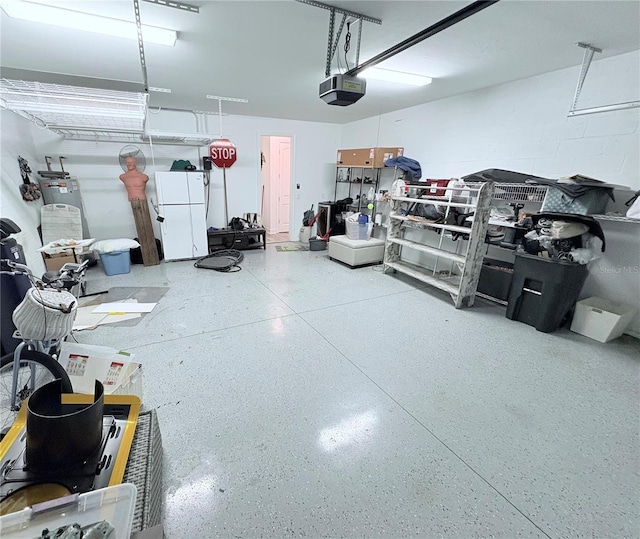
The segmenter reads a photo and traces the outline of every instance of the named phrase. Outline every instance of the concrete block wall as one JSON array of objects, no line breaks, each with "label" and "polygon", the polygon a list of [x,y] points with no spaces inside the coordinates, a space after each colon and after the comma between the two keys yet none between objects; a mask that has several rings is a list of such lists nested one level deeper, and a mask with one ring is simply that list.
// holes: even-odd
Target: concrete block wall
[{"label": "concrete block wall", "polygon": [[[640,166],[638,160],[640,141],[640,109],[635,109],[567,118],[580,68],[570,68],[477,91],[346,124],[343,128],[342,147],[404,145],[406,156],[419,160],[426,178],[457,177],[487,168],[500,168],[551,177],[580,173],[634,189],[640,189]],[[578,108],[609,104],[623,100],[640,100],[640,50],[594,63],[593,73],[589,72]],[[601,89],[600,95],[594,96],[591,84]],[[626,89],[621,95],[619,88]]]}]

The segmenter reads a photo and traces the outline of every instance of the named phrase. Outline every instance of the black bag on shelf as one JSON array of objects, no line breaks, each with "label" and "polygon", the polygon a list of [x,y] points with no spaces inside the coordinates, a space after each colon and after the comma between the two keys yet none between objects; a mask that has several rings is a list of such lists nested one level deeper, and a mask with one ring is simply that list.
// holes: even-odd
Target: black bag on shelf
[{"label": "black bag on shelf", "polygon": [[250,228],[250,224],[247,220],[237,217],[233,217],[230,222],[229,221],[228,227],[233,230],[240,231],[244,230],[246,228]]},{"label": "black bag on shelf", "polygon": [[427,219],[438,223],[442,222],[444,217],[444,213],[439,210],[434,204],[413,203],[409,209],[408,212],[409,215],[413,215]]}]

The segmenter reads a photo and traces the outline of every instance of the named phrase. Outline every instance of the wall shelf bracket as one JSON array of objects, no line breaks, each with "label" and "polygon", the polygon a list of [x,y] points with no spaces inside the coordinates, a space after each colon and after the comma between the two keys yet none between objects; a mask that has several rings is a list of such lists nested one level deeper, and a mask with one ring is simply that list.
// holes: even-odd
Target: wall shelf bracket
[{"label": "wall shelf bracket", "polygon": [[586,43],[578,42],[577,46],[585,49],[582,65],[574,97],[571,108],[567,116],[572,117],[582,115],[613,111],[618,110],[625,110],[640,107],[640,100],[580,109],[577,108],[578,100],[594,55],[594,53],[601,53],[602,49],[598,48]]}]

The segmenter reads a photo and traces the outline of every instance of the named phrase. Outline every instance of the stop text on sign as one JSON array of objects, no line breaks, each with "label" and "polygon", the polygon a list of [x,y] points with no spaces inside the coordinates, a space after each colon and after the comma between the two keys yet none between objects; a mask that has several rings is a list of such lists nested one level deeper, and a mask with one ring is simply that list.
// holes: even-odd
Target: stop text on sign
[{"label": "stop text on sign", "polygon": [[223,148],[212,148],[211,155],[212,159],[220,160],[218,159],[226,160],[233,159],[236,154],[236,148],[229,148],[225,147]]}]

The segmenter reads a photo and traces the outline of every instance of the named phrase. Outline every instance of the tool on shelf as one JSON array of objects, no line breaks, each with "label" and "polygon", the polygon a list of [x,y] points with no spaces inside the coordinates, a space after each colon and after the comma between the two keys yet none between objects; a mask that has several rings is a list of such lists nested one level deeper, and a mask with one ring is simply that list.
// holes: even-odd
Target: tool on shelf
[{"label": "tool on shelf", "polygon": [[516,203],[515,202],[507,204],[512,207],[514,212],[513,220],[516,222],[520,221],[519,220],[519,214],[521,209],[525,207],[523,203]]}]

